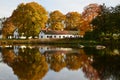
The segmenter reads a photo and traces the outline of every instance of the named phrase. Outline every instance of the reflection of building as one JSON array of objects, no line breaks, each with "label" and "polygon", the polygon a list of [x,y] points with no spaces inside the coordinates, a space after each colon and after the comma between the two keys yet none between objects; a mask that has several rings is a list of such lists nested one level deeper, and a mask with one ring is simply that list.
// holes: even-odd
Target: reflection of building
[{"label": "reflection of building", "polygon": [[2,37],[2,30],[0,28],[0,40]]},{"label": "reflection of building", "polygon": [[46,39],[47,38],[55,38],[59,39],[66,38],[78,38],[83,37],[83,35],[79,35],[79,31],[64,31],[50,30],[42,30],[39,35],[40,40],[42,38]]},{"label": "reflection of building", "polygon": [[39,49],[40,53],[42,53],[42,54],[46,52],[57,51],[65,52],[66,51],[72,51],[72,48],[62,48],[58,47],[60,48],[56,47],[44,46],[40,46]]},{"label": "reflection of building", "polygon": [[17,56],[19,51],[19,46],[14,46],[14,52]]},{"label": "reflection of building", "polygon": [[23,49],[27,47],[23,45],[19,46],[13,46],[14,53],[17,55],[19,54],[19,50],[20,48],[24,51]]},{"label": "reflection of building", "polygon": [[2,61],[2,57],[1,46],[0,49],[0,63]]}]

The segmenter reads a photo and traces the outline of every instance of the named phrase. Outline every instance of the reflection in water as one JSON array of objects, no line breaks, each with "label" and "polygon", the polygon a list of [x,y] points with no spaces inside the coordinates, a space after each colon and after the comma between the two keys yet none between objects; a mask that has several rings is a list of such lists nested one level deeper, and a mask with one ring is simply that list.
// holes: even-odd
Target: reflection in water
[{"label": "reflection in water", "polygon": [[[14,72],[18,77],[20,80],[38,80],[42,78],[46,74],[48,70],[48,66],[46,60],[45,62],[45,57],[39,53],[39,50],[34,48],[33,49],[27,48],[23,49],[19,49],[19,52],[17,56],[16,57],[12,50],[8,49],[3,49],[4,62],[8,63],[9,66],[12,67],[12,68]],[[11,57],[12,56],[14,57]]]},{"label": "reflection in water", "polygon": [[[13,70],[15,75],[17,75],[20,80],[39,80],[43,79],[43,76],[46,79],[45,77],[50,75],[45,75],[52,70],[53,71],[58,73],[61,71],[65,70],[65,68],[66,68],[71,71],[78,71],[82,70],[82,71],[87,79],[88,78],[90,80],[110,80],[108,79],[116,80],[120,80],[120,68],[119,70],[120,64],[120,57],[119,52],[120,52],[119,48],[112,49],[110,48],[106,48],[102,50],[97,50],[94,48],[75,49],[69,48],[59,48],[48,46],[31,46],[27,47],[13,46],[15,47],[7,48],[2,48],[2,60],[10,66]],[[53,73],[54,76],[57,73]],[[54,80],[52,79],[54,78],[50,79],[48,80]],[[68,72],[67,74],[69,74]],[[81,75],[80,73],[79,75]]]},{"label": "reflection in water", "polygon": [[85,48],[86,55],[87,54],[91,55],[92,54],[94,56],[93,61],[94,62],[90,65],[92,65],[95,70],[96,68],[97,73],[98,72],[100,79],[101,80],[120,80],[120,47],[116,46],[109,46],[109,47],[103,50],[96,50],[93,48]]},{"label": "reflection in water", "polygon": [[120,56],[116,55],[117,56],[95,56],[94,59],[95,59],[92,65],[93,65],[93,66],[98,72],[100,76],[101,80],[120,80]]}]

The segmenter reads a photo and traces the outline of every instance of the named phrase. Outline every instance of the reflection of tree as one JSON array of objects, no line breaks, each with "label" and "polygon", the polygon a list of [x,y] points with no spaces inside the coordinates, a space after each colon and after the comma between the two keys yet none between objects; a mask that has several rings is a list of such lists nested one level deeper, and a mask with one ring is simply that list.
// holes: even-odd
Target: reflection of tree
[{"label": "reflection of tree", "polygon": [[4,62],[10,64],[8,63],[12,63],[15,58],[15,53],[14,55],[13,49],[8,48],[7,50],[7,48],[3,48],[2,50],[3,60]]},{"label": "reflection of tree", "polygon": [[14,62],[9,64],[13,69],[14,73],[18,76],[20,80],[37,80],[42,79],[43,75],[44,77],[45,75],[46,74],[48,70],[48,66],[46,62],[45,57],[39,53],[39,50],[35,49],[26,48],[25,50],[24,48],[24,52],[21,48],[18,55],[14,60]]},{"label": "reflection of tree", "polygon": [[99,80],[99,75],[96,69],[93,68],[91,64],[87,63],[85,63],[83,67],[83,71],[85,74],[85,76],[91,80]]},{"label": "reflection of tree", "polygon": [[120,80],[120,56],[116,55],[113,56],[109,55],[106,55],[102,56],[96,56],[94,57],[94,61],[92,65],[93,65],[93,67],[97,70],[100,75],[101,80],[110,80],[108,79],[113,80]]},{"label": "reflection of tree", "polygon": [[67,54],[66,56],[66,60],[67,68],[70,69],[75,70],[79,69],[82,65],[82,62],[80,56],[81,58],[81,54],[74,53],[72,54]]},{"label": "reflection of tree", "polygon": [[64,54],[58,52],[50,56],[51,58],[49,61],[50,64],[50,68],[55,71],[58,72],[63,68],[67,65],[66,64],[64,60]]},{"label": "reflection of tree", "polygon": [[97,70],[93,68],[91,64],[93,61],[93,56],[89,55],[90,56],[86,55],[87,54],[83,51],[85,50],[80,50],[80,53],[83,53],[81,54],[82,62],[82,69],[85,74],[85,76],[91,80],[99,80],[99,75],[97,71],[95,71]]},{"label": "reflection of tree", "polygon": [[105,54],[110,55],[120,55],[120,46],[114,44],[110,44],[112,45],[110,46],[105,49]]},{"label": "reflection of tree", "polygon": [[[83,68],[84,73],[85,72],[87,72],[86,75],[86,77],[89,72],[89,75],[91,71],[95,73],[96,73],[96,70],[98,75],[99,73],[99,76],[100,80],[110,80],[108,79],[115,80],[120,80],[120,55],[118,54],[120,51],[119,47],[114,45],[115,46],[107,46],[107,48],[103,50],[97,50],[94,48],[86,48],[85,50],[87,55],[88,54],[92,55],[94,56],[93,61],[91,64],[86,64],[89,66]],[[85,71],[84,69],[85,68]]]}]

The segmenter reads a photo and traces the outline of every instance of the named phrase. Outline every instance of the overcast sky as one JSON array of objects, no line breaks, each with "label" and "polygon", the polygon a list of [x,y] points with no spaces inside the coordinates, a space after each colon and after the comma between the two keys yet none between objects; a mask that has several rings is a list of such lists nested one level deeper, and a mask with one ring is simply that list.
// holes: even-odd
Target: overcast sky
[{"label": "overcast sky", "polygon": [[102,4],[104,3],[108,6],[115,6],[119,4],[120,4],[120,0],[0,0],[0,18],[3,17],[8,17],[12,14],[13,10],[17,8],[18,4],[22,3],[23,1],[24,3],[34,1],[40,4],[49,12],[56,10],[60,10],[62,13],[66,14],[67,12],[76,11],[81,13],[82,12],[84,7],[91,3],[95,3]]}]

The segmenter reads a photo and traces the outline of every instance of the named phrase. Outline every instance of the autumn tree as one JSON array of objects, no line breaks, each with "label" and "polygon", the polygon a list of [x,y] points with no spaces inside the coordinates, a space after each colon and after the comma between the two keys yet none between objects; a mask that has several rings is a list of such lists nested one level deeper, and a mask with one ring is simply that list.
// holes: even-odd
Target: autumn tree
[{"label": "autumn tree", "polygon": [[29,36],[33,36],[33,37],[38,35],[41,29],[45,28],[45,24],[47,21],[48,16],[47,15],[47,11],[42,6],[35,2],[32,2],[28,3],[25,4],[23,3],[19,5],[18,6],[16,10],[14,10],[14,11],[11,17],[10,16],[12,23],[13,21],[14,26],[19,29],[19,33],[22,34],[20,33],[24,33],[24,35],[28,37]]},{"label": "autumn tree", "polygon": [[8,36],[12,35],[14,30],[15,30],[15,27],[11,21],[11,19],[9,17],[7,20],[6,19],[4,23],[3,21],[3,25],[2,32],[3,38],[7,38]]},{"label": "autumn tree", "polygon": [[89,5],[85,7],[83,12],[82,13],[82,18],[83,20],[82,24],[80,28],[81,31],[85,32],[91,30],[93,26],[91,25],[90,24],[93,19],[100,14],[101,10],[101,5],[95,4],[89,4]]},{"label": "autumn tree", "polygon": [[51,12],[49,15],[48,23],[47,23],[50,29],[51,28],[53,30],[63,30],[64,28],[65,15],[63,15],[60,11],[56,10],[56,11]]},{"label": "autumn tree", "polygon": [[81,14],[80,14],[77,12],[70,12],[66,14],[66,21],[65,19],[66,30],[76,30],[80,27],[81,23]]},{"label": "autumn tree", "polygon": [[97,16],[100,14],[101,10],[101,5],[95,4],[89,4],[89,5],[85,7],[83,13],[82,14],[82,18],[83,18],[88,21],[90,22],[91,21]]}]

